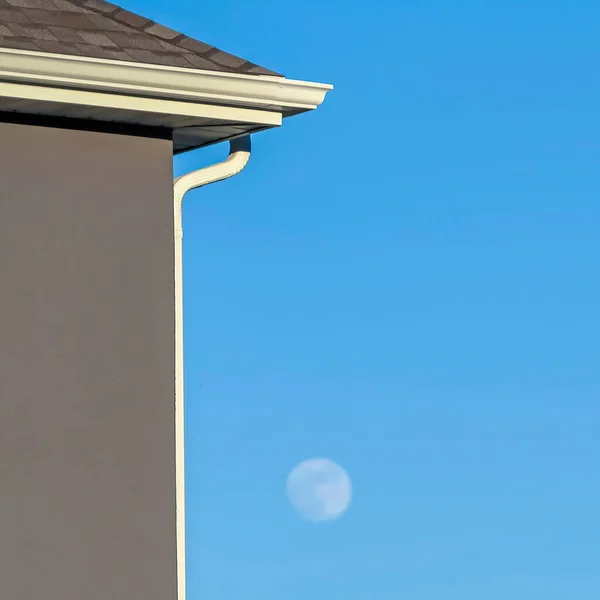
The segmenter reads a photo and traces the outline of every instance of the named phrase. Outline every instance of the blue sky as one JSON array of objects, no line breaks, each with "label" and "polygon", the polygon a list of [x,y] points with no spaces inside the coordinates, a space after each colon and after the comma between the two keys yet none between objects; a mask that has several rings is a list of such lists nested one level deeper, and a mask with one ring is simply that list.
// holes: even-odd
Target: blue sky
[{"label": "blue sky", "polygon": [[[239,177],[190,194],[184,203],[185,267],[189,599],[223,600],[532,600],[597,599],[600,588],[599,450],[600,332],[600,78],[599,3],[590,1],[358,1],[127,0],[126,7],[291,77],[333,83],[336,87],[319,111],[287,121],[282,129],[255,136],[252,162]],[[314,455],[336,459],[352,476],[355,498],[347,515],[332,523],[306,523],[293,512],[285,497],[285,476],[296,463]],[[224,157],[227,148],[216,147],[177,158],[177,175]]]}]

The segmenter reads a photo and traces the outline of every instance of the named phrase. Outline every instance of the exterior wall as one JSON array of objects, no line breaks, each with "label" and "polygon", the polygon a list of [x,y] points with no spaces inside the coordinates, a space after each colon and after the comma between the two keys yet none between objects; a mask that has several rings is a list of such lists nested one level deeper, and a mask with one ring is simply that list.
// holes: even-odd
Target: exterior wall
[{"label": "exterior wall", "polygon": [[172,180],[172,144],[171,140],[0,122],[0,597],[13,600],[176,600],[174,377],[174,273]]}]

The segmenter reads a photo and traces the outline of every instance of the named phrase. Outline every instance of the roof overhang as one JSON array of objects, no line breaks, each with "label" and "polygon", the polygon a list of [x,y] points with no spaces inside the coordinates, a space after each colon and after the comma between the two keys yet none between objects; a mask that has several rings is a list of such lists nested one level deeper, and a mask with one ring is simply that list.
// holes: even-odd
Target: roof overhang
[{"label": "roof overhang", "polygon": [[177,153],[280,125],[283,118],[316,109],[333,86],[264,75],[246,75],[172,67],[0,48],[0,112],[53,116],[168,129],[173,131],[174,149]]}]

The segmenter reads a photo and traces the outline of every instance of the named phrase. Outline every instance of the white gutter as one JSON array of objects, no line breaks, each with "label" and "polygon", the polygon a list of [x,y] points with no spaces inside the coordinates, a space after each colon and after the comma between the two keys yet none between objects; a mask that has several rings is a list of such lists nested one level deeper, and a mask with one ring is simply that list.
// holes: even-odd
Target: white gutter
[{"label": "white gutter", "polygon": [[1,48],[0,53],[0,81],[97,92],[110,92],[125,95],[188,101],[269,110],[278,110],[284,114],[316,109],[323,101],[327,92],[332,89],[332,85],[292,80],[283,77],[259,75],[249,75],[121,61]]},{"label": "white gutter", "polygon": [[235,139],[230,142],[230,152],[228,158],[224,161],[179,177],[174,180],[174,231],[175,253],[175,396],[176,454],[176,495],[177,517],[177,558],[178,600],[185,600],[186,594],[185,489],[184,417],[183,306],[183,278],[182,245],[183,234],[182,221],[182,202],[184,197],[190,190],[232,177],[244,169],[250,157],[251,149],[250,136]]}]

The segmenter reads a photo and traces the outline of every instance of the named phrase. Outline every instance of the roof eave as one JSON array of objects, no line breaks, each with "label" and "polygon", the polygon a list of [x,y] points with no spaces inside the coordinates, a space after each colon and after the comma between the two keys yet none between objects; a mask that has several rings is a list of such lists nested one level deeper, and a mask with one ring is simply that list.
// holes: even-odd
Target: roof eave
[{"label": "roof eave", "polygon": [[262,111],[278,112],[285,116],[316,109],[323,102],[328,91],[332,89],[331,85],[289,79],[275,76],[239,74],[111,60],[0,48],[0,81],[92,92],[103,92],[145,98],[164,99],[245,108]]}]

